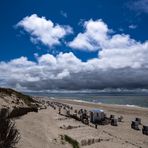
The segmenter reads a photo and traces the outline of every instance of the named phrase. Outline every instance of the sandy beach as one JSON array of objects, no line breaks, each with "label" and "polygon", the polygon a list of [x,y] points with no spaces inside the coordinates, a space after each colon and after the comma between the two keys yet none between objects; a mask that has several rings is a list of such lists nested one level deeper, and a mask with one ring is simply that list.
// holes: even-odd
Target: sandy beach
[{"label": "sandy beach", "polygon": [[[139,126],[140,130],[138,131],[131,129],[131,121],[136,119],[134,117],[140,117],[143,125],[148,125],[148,108],[132,107],[114,105],[98,104],[83,102],[78,102],[70,100],[60,100],[56,99],[50,101],[55,101],[71,105],[75,109],[80,109],[80,108],[89,110],[96,108],[103,109],[108,116],[112,114],[116,117],[123,116],[123,122],[118,123],[118,126],[104,125],[99,125],[96,130],[93,124],[90,126],[86,125],[81,122],[74,119],[63,116],[65,114],[65,110],[61,110],[62,115],[58,115],[58,109],[55,110],[50,106],[42,110],[37,113],[31,112],[26,115],[19,118],[15,120],[16,122],[16,126],[20,132],[21,138],[17,146],[19,148],[27,148],[25,147],[34,148],[68,148],[72,147],[69,143],[61,141],[61,135],[67,135],[78,141],[81,147],[88,148],[99,148],[97,147],[106,148],[148,148],[148,136],[142,134],[142,125]],[[89,141],[89,139],[94,139],[96,142],[98,138],[99,141],[88,145],[82,146],[83,140]],[[66,128],[70,126],[74,128]]]}]

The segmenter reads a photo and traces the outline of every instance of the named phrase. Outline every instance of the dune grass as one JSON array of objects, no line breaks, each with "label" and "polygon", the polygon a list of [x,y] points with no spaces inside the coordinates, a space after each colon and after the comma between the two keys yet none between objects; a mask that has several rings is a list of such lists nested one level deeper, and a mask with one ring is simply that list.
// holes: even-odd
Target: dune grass
[{"label": "dune grass", "polygon": [[0,148],[15,148],[15,146],[18,142],[20,138],[20,135],[18,131],[15,126],[15,123],[11,120],[7,118],[6,113],[7,115],[7,110],[0,110]]},{"label": "dune grass", "polygon": [[64,137],[65,141],[66,141],[72,145],[73,147],[74,148],[80,148],[79,143],[75,140],[67,135],[64,135]]},{"label": "dune grass", "polygon": [[33,98],[29,96],[21,93],[9,88],[0,88],[0,92],[10,96],[13,95],[14,95],[19,99],[23,100],[24,101],[26,105],[31,106],[33,105],[31,103],[37,102],[36,101],[32,99]]}]

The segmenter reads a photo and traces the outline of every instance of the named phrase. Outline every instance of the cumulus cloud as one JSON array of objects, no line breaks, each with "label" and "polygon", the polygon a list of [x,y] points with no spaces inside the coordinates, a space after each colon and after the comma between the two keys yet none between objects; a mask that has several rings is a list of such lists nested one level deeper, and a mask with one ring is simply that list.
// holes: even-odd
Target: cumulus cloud
[{"label": "cumulus cloud", "polygon": [[[57,90],[61,89],[70,90],[94,89],[115,88],[124,88],[128,89],[143,88],[148,88],[148,81],[147,77],[148,73],[148,69],[147,65],[148,65],[144,59],[139,61],[134,58],[133,60],[134,55],[129,55],[131,56],[131,60],[126,61],[126,59],[117,59],[115,56],[115,60],[112,61],[110,54],[104,53],[101,58],[97,58],[93,59],[83,62],[79,59],[72,53],[61,53],[56,56],[50,54],[46,54],[38,57],[36,62],[29,61],[26,57],[23,57],[6,62],[0,62],[0,86],[10,87],[27,91],[38,91]],[[139,62],[138,66],[133,66],[135,62]],[[148,54],[144,56],[146,60]],[[145,53],[136,53],[140,55]]]},{"label": "cumulus cloud", "polygon": [[103,42],[103,40],[106,40],[107,36],[107,32],[111,31],[109,30],[107,25],[100,19],[101,20],[92,21],[94,20],[85,21],[83,26],[85,30],[84,33],[79,33],[75,39],[71,42],[69,44],[70,47],[73,48],[79,49],[83,50],[94,51],[98,50],[100,46],[99,47],[99,42]]},{"label": "cumulus cloud", "polygon": [[50,20],[48,20],[44,17],[40,17],[35,14],[26,17],[19,22],[18,22],[16,26],[18,27],[22,27],[26,32],[30,33],[31,37],[30,40],[34,43],[36,43],[41,42],[41,43],[50,47],[61,44],[60,43],[60,39],[61,39],[65,36],[72,33],[72,28],[70,26],[66,25],[65,26],[63,25],[55,24]]},{"label": "cumulus cloud", "polygon": [[91,20],[84,22],[85,33],[81,33],[76,36],[76,38],[68,45],[74,48],[79,48],[79,50],[95,51],[98,50],[98,57],[89,60],[85,62],[75,56],[72,52],[66,53],[62,53],[62,52],[55,56],[51,54],[45,54],[40,56],[35,53],[36,61],[29,61],[26,57],[22,57],[6,62],[0,61],[0,86],[11,87],[23,90],[40,91],[65,89],[68,90],[94,89],[115,88],[123,88],[129,89],[144,88],[148,89],[148,63],[147,59],[148,55],[148,40],[142,43],[137,41],[133,39],[128,35],[124,34],[111,34],[111,29],[101,20],[94,21]]},{"label": "cumulus cloud", "polygon": [[136,68],[144,66],[147,67],[146,56],[148,53],[148,41],[147,41],[143,43],[137,41],[131,38],[129,35],[125,34],[111,34],[111,29],[108,28],[107,24],[105,24],[102,20],[98,20],[94,21],[93,20],[89,20],[84,23],[85,32],[83,33],[79,33],[73,41],[69,43],[69,46],[73,48],[78,48],[79,50],[83,50],[90,51],[90,52],[98,50],[98,54],[99,58],[97,59],[99,62],[98,66],[102,68],[107,68],[105,67],[112,68],[122,68],[127,67]]},{"label": "cumulus cloud", "polygon": [[[129,35],[123,34],[116,34],[112,35],[112,30],[108,28],[107,24],[105,24],[101,19],[95,21],[91,20],[84,22],[84,24],[83,26],[85,30],[83,33],[79,33],[74,39],[74,40],[69,43],[69,45],[71,48],[75,48],[81,50],[93,52],[94,51],[108,49],[118,49],[119,47],[119,51],[122,48],[129,48],[133,46],[134,45],[139,44],[133,39],[131,39]],[[136,27],[134,26],[130,26],[131,28]]]}]

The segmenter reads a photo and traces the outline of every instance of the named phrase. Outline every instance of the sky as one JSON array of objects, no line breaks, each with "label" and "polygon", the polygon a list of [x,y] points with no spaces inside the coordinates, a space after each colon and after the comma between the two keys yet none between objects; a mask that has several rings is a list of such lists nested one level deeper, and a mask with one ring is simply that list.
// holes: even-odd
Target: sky
[{"label": "sky", "polygon": [[148,89],[148,59],[147,61],[148,53],[148,0],[80,0],[43,0],[15,0],[11,1],[5,0],[1,0],[0,3],[0,87],[8,87],[23,91],[38,91],[61,90],[84,90],[125,89]]}]

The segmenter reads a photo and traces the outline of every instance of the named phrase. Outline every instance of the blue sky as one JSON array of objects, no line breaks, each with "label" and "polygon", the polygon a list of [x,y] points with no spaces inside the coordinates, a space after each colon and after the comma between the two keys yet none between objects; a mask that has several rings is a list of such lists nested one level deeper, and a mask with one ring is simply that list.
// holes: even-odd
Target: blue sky
[{"label": "blue sky", "polygon": [[[75,35],[83,30],[82,26],[78,25],[81,20],[87,20],[91,19],[91,18],[95,20],[100,18],[107,23],[109,27],[113,29],[116,32],[120,32],[120,28],[125,33],[131,34],[131,37],[137,40],[144,41],[148,38],[148,34],[147,23],[148,25],[147,13],[132,10],[128,7],[129,1],[123,0],[110,0],[112,1],[104,0],[94,0],[90,1],[82,0],[81,1],[77,0],[73,1],[65,0],[61,1],[57,0],[52,1],[46,0],[42,1],[30,0],[15,0],[11,1],[5,0],[1,1],[0,10],[1,11],[0,16],[1,20],[0,35],[1,46],[0,55],[0,60],[10,60],[10,59],[22,56],[26,56],[30,59],[33,59],[33,53],[37,52],[41,54],[46,53],[48,49],[39,45],[39,49],[40,48],[44,49],[39,52],[38,48],[29,41],[29,36],[25,35],[21,35],[18,30],[13,27],[17,23],[23,18],[31,15],[36,13],[39,17],[44,16],[49,19],[56,23],[68,25],[72,26],[74,30]],[[76,51],[77,56],[81,58],[81,53],[83,59],[95,56],[95,54],[83,53]],[[128,28],[131,25],[137,26],[137,28],[133,29]],[[63,45],[57,48],[60,49],[64,48],[68,48]],[[62,12],[68,15],[66,17],[62,16]],[[68,40],[75,36],[73,35],[68,37]],[[71,50],[70,48],[66,50]]]},{"label": "blue sky", "polygon": [[[147,88],[148,84],[144,78],[147,73],[147,65],[145,55],[147,55],[148,23],[148,0],[87,0],[77,0],[73,1],[65,0],[60,1],[58,0],[42,0],[15,0],[11,1],[5,0],[0,1],[0,17],[1,21],[0,34],[0,68],[1,81],[0,85],[3,86],[24,89],[38,90],[41,87],[33,88],[37,83],[42,82],[42,86],[44,90],[55,89],[91,89],[118,88]],[[36,73],[26,73],[26,77],[31,80],[23,81],[22,83],[22,69],[18,69],[18,67],[27,67],[20,62],[28,63],[27,64],[36,71]],[[111,70],[119,80],[124,82],[121,84],[116,83],[109,80],[104,80],[103,75],[107,75]],[[48,59],[51,63],[51,58],[59,64],[67,63],[63,68],[59,68],[52,70],[48,73],[48,69],[52,69],[58,65],[46,66]],[[124,76],[124,81],[120,77],[120,73],[128,73],[130,70],[133,75],[129,77]],[[83,86],[73,81],[78,74],[77,82],[84,78],[85,82],[82,82]],[[66,58],[70,58],[70,61],[64,61],[58,59],[60,56],[65,59],[65,54],[67,54]],[[3,73],[2,70],[7,74],[11,74],[12,76],[9,81]],[[56,77],[47,79],[48,74],[52,75],[61,76],[60,79]],[[55,85],[49,87],[44,81],[51,83],[55,83]],[[12,65],[13,69],[7,72],[6,68]],[[126,51],[122,54],[123,49],[128,48],[131,50]],[[91,85],[86,87],[89,78]],[[74,87],[68,88],[69,84],[73,84]],[[17,80],[16,73],[21,75]],[[85,64],[87,65],[85,70],[82,70]],[[112,49],[111,52],[107,52],[107,49]],[[107,69],[105,74],[102,69]],[[140,81],[134,81],[137,77]],[[42,76],[39,72],[44,71]],[[45,67],[41,68],[43,62]],[[40,27],[36,23],[41,23]],[[36,68],[40,68],[38,73]],[[92,70],[91,66],[96,68]],[[45,22],[46,26],[42,27]],[[37,65],[36,66],[35,70],[33,65]],[[31,21],[36,22],[35,25]],[[70,67],[74,67],[72,71]],[[11,72],[16,70],[16,72],[12,73]],[[55,35],[54,31],[58,33]],[[100,61],[101,56],[103,60]],[[74,69],[81,69],[77,71]],[[137,75],[133,74],[136,72]],[[91,77],[88,76],[90,73]],[[99,67],[94,67],[99,65]],[[141,77],[143,78],[141,82]]]}]

